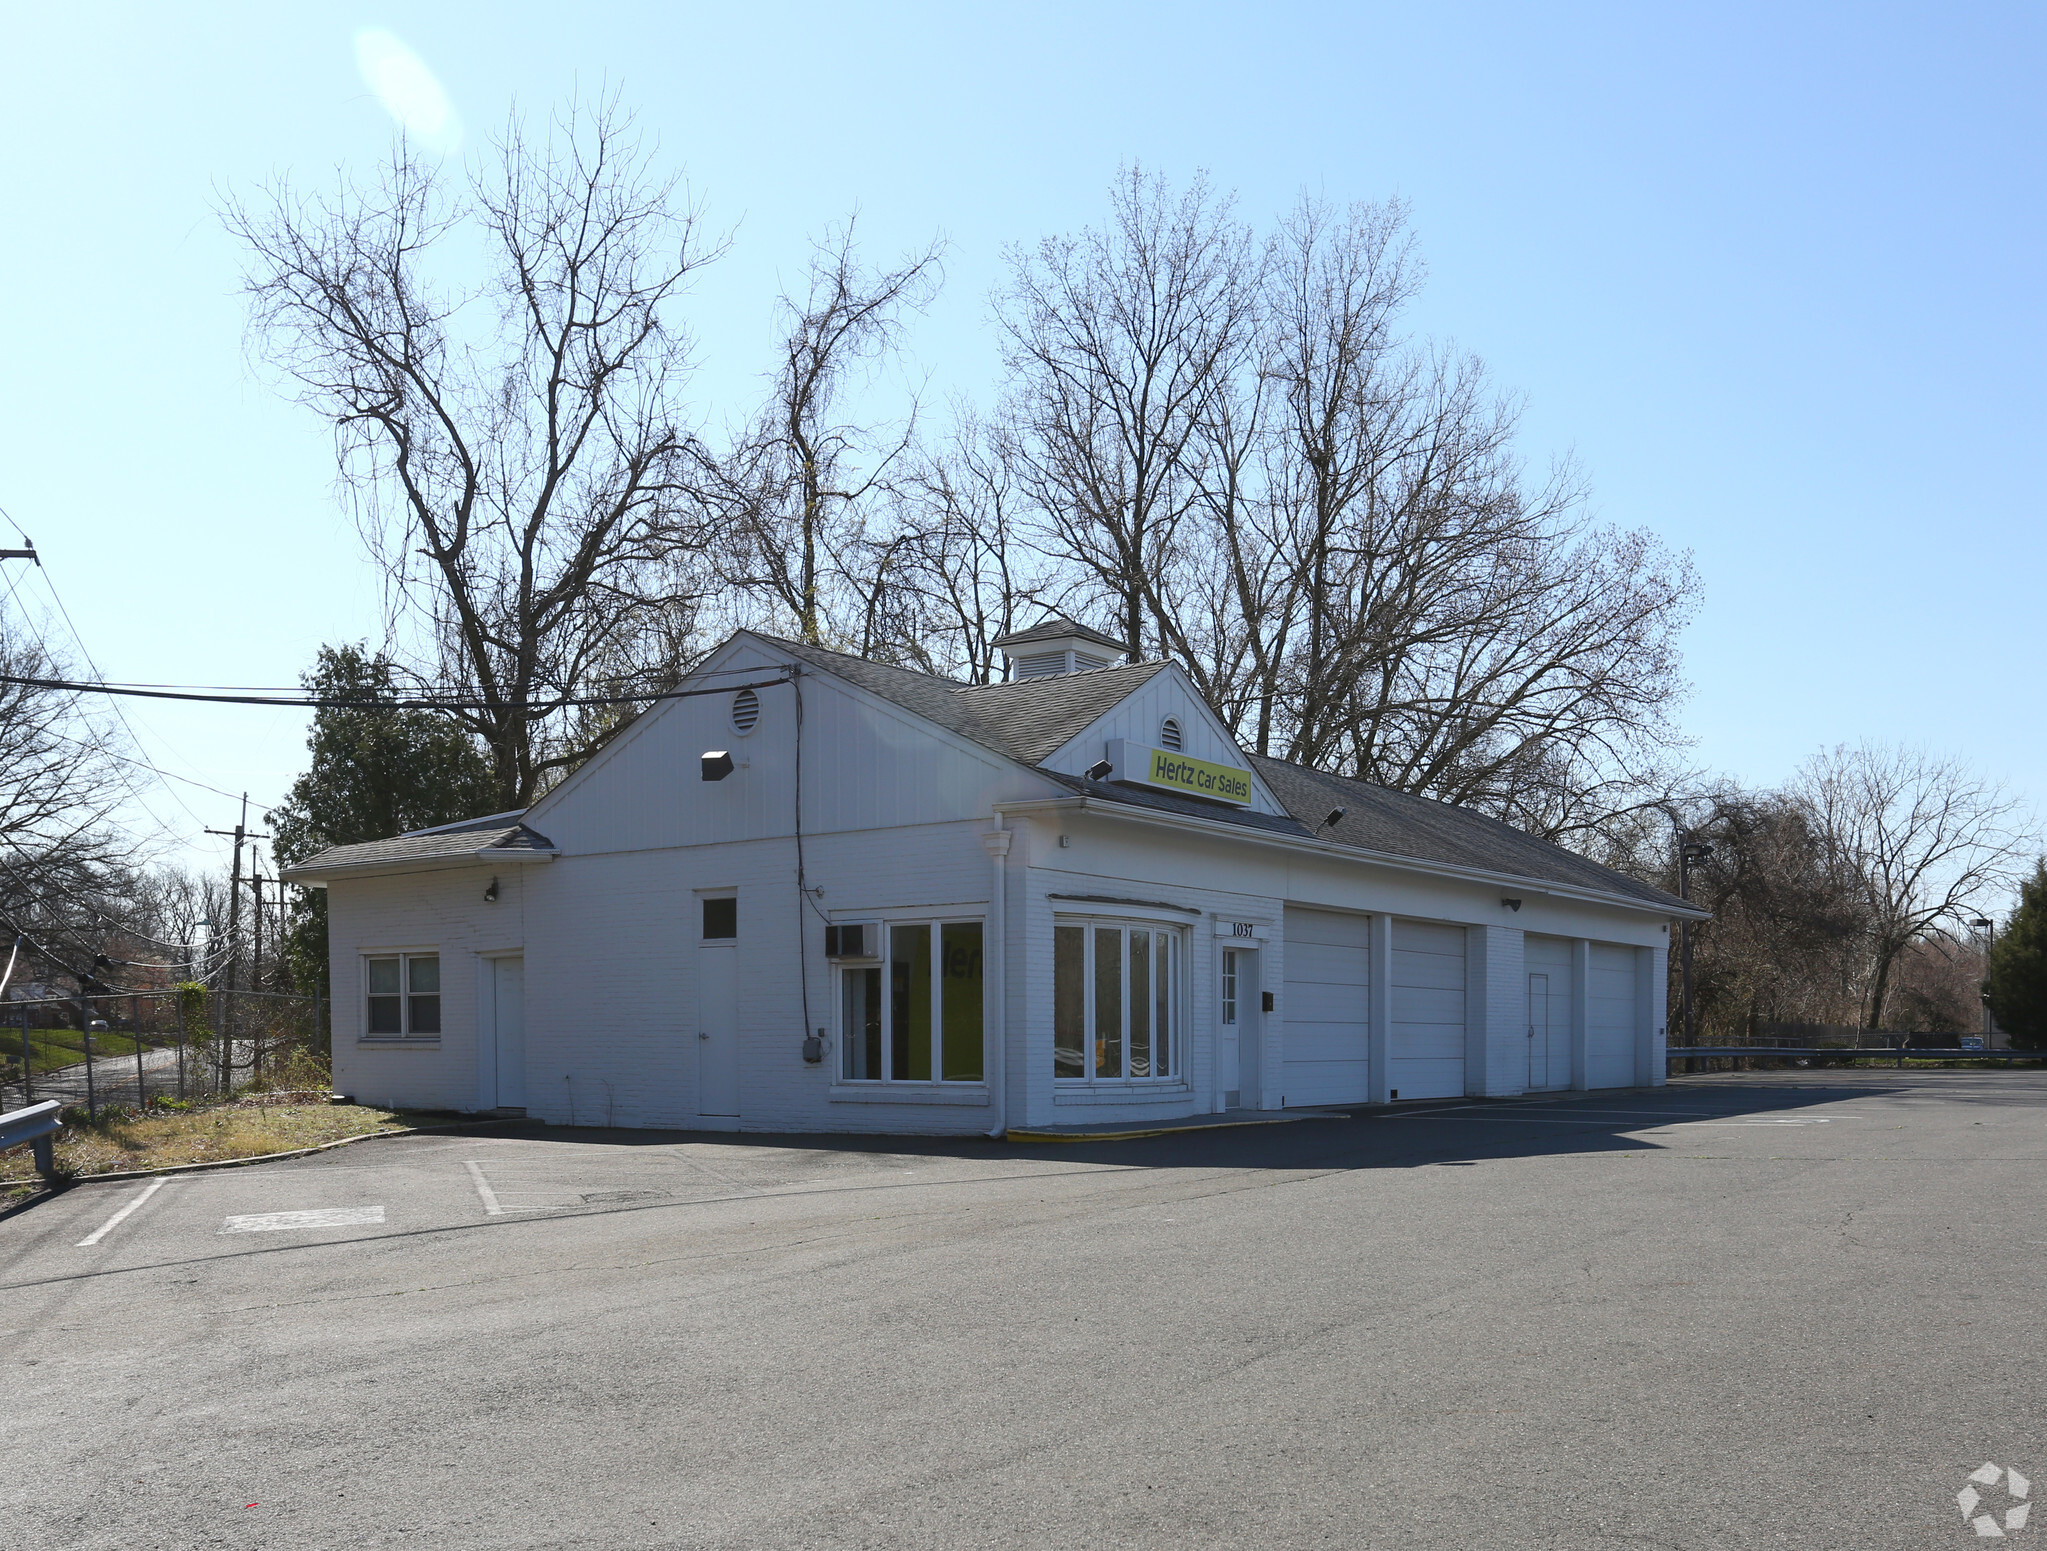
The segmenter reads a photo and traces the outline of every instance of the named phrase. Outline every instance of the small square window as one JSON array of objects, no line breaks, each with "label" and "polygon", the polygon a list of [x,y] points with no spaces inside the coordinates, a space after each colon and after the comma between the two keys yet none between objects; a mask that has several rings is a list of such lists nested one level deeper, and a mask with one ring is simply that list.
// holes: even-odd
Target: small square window
[{"label": "small square window", "polygon": [[737,939],[737,902],[735,896],[702,899],[702,940],[724,940]]}]

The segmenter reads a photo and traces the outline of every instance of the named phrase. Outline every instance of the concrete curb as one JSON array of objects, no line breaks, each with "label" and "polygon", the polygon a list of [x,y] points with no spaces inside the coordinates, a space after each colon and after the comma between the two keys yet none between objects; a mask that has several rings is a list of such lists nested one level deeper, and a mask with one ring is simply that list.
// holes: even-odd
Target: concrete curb
[{"label": "concrete curb", "polygon": [[237,1158],[162,1167],[153,1169],[90,1174],[68,1177],[46,1195],[88,1184],[137,1180],[169,1175],[216,1171],[308,1156],[336,1148],[376,1139],[412,1135],[463,1132],[487,1126],[525,1123],[517,1120],[495,1119],[438,1126],[410,1127],[362,1133],[309,1147]]}]

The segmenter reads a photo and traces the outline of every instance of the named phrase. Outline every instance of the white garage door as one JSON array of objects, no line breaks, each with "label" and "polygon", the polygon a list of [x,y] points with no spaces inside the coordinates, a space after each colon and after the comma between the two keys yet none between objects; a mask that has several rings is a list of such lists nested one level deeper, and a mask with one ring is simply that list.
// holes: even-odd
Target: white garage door
[{"label": "white garage door", "polygon": [[1531,1090],[1564,1089],[1571,1085],[1570,1046],[1572,1019],[1572,945],[1568,940],[1529,934],[1524,941],[1525,966],[1528,976],[1529,1006],[1527,1087]]},{"label": "white garage door", "polygon": [[1393,970],[1389,1086],[1402,1099],[1459,1096],[1465,1092],[1465,930],[1460,927],[1397,920],[1392,924]]},{"label": "white garage door", "polygon": [[1587,1082],[1591,1088],[1632,1086],[1635,1081],[1635,1044],[1636,950],[1630,947],[1595,943],[1591,945],[1587,1029]]},{"label": "white garage door", "polygon": [[1284,913],[1283,1081],[1281,1091],[1288,1107],[1365,1101],[1368,1096],[1368,1055],[1369,925],[1367,917],[1287,906]]}]

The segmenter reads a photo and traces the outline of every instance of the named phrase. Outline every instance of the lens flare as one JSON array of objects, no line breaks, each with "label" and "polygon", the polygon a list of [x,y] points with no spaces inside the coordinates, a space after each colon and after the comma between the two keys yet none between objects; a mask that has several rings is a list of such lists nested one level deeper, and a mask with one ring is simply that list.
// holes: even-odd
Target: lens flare
[{"label": "lens flare", "polygon": [[424,61],[394,34],[382,29],[366,29],[356,34],[355,51],[359,70],[364,82],[408,137],[443,155],[455,151],[461,139],[461,123],[446,93]]}]

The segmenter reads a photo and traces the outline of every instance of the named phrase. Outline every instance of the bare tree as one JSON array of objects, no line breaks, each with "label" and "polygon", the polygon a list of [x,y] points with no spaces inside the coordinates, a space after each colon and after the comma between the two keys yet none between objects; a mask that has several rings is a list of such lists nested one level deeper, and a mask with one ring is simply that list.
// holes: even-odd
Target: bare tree
[{"label": "bare tree", "polygon": [[[566,710],[616,643],[633,639],[655,601],[642,576],[652,562],[700,538],[690,524],[692,448],[681,398],[689,341],[670,313],[690,274],[717,253],[673,177],[661,176],[614,98],[556,120],[536,142],[515,119],[497,145],[495,161],[461,187],[401,141],[380,185],[312,197],[281,184],[256,208],[232,202],[223,218],[251,255],[246,281],[256,345],[335,431],[341,488],[385,577],[395,621],[417,626],[421,649],[406,662],[416,682],[458,685],[480,705],[457,714],[489,747],[502,806],[521,807],[588,750]],[[460,264],[479,254],[488,274],[467,285],[445,283],[435,266]],[[630,664],[611,683],[615,694],[643,693],[652,682]]]},{"label": "bare tree", "polygon": [[[119,761],[120,728],[97,721],[98,712],[73,694],[22,681],[67,679],[71,666],[47,647],[33,624],[11,608],[0,609],[0,926],[7,935],[0,952],[21,935],[25,951],[48,950],[36,961],[45,969],[76,970],[102,953],[124,951],[121,923],[135,878],[132,863],[143,837],[121,834],[112,821],[122,801],[135,793]],[[18,964],[17,979],[31,976]]]},{"label": "bare tree", "polygon": [[1647,880],[1675,893],[1678,883],[1674,838],[1706,842],[1711,852],[1692,865],[1690,898],[1712,912],[1710,921],[1694,929],[1694,997],[1699,1021],[1725,1038],[1750,1038],[1761,1021],[1845,1024],[1859,1019],[1869,922],[1863,880],[1820,832],[1808,807],[1793,794],[1718,786],[1698,793],[1670,815],[1686,819],[1677,838],[1663,830],[1644,849],[1651,860],[1635,870]]},{"label": "bare tree", "polygon": [[1475,358],[1411,345],[1399,330],[1421,278],[1400,204],[1357,205],[1340,214],[1305,198],[1279,228],[1263,265],[1258,383],[1219,383],[1201,420],[1202,564],[1163,573],[1197,601],[1201,627],[1181,641],[1204,688],[1254,749],[1486,810],[1553,838],[1579,834],[1639,792],[1678,737],[1668,713],[1682,692],[1676,641],[1697,590],[1688,559],[1666,554],[1648,534],[1611,531],[1583,519],[1583,489],[1567,465],[1531,483],[1515,450],[1520,408],[1495,390]]},{"label": "bare tree", "polygon": [[1021,613],[1045,599],[1053,586],[1045,559],[1024,539],[1018,513],[1025,500],[1017,486],[1014,457],[1002,428],[985,425],[969,407],[959,408],[949,440],[940,448],[921,450],[905,489],[898,530],[908,536],[900,579],[903,596],[915,599],[915,629],[903,640],[907,658],[925,670],[983,685],[1002,678],[1002,655],[992,642],[1026,622]]},{"label": "bare tree", "polygon": [[727,581],[767,601],[773,611],[786,617],[798,639],[869,654],[894,637],[889,606],[903,557],[903,536],[881,520],[875,508],[886,504],[915,432],[915,404],[899,422],[850,420],[847,400],[863,367],[871,369],[897,352],[906,315],[923,309],[935,292],[942,248],[936,242],[889,270],[870,271],[859,260],[851,219],[814,247],[804,297],[783,297],[786,331],[768,403],[729,456],[709,468],[707,483],[714,504],[731,519],[724,565]]},{"label": "bare tree", "polygon": [[1009,377],[1017,479],[1034,503],[1048,552],[1077,569],[1115,613],[1117,627],[1140,655],[1149,647],[1190,656],[1168,580],[1182,564],[1182,529],[1198,498],[1202,427],[1216,396],[1249,363],[1254,345],[1259,257],[1250,234],[1201,175],[1176,196],[1161,178],[1133,165],[1112,188],[1110,225],[1011,252],[1009,284],[995,299]]},{"label": "bare tree", "polygon": [[1868,924],[1865,948],[1869,973],[1862,1011],[1868,1027],[1882,1027],[1898,960],[1912,942],[1962,927],[1985,895],[2011,887],[2036,846],[2021,801],[1959,762],[1914,748],[1867,743],[1819,753],[1802,768],[1795,787],[1836,864],[1853,870],[1862,888]]}]

